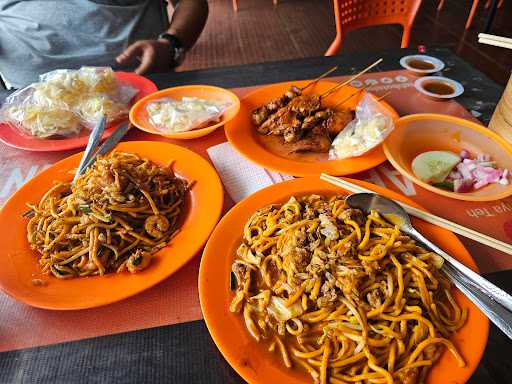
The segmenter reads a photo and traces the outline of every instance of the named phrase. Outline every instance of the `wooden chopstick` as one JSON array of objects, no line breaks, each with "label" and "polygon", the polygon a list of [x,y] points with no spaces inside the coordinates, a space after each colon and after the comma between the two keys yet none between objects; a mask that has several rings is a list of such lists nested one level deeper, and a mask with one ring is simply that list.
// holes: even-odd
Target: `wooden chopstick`
[{"label": "wooden chopstick", "polygon": [[[493,238],[438,216],[434,215],[400,202],[396,201],[398,203],[411,215],[430,223],[451,231],[460,235],[501,251],[510,255],[512,255],[512,245]],[[337,177],[321,173],[320,178],[325,181],[354,193],[363,193],[368,192],[373,193],[375,192]]]},{"label": "wooden chopstick", "polygon": [[505,48],[512,49],[512,43],[501,42],[501,41],[485,39],[482,38],[477,41],[480,43],[495,46]]},{"label": "wooden chopstick", "polygon": [[500,36],[488,34],[481,33],[478,35],[479,41],[478,39],[479,43],[481,43],[496,46],[505,48],[512,49],[512,38],[508,38]]},{"label": "wooden chopstick", "polygon": [[487,34],[483,33],[479,33],[478,36],[479,39],[483,38],[483,39],[499,41],[507,43],[512,43],[512,38],[505,37],[497,35]]}]

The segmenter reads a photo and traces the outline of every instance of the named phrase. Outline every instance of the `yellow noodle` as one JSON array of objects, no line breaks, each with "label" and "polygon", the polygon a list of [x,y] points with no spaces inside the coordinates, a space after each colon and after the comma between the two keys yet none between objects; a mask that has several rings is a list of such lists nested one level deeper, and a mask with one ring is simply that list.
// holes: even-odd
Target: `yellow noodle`
[{"label": "yellow noodle", "polygon": [[328,198],[312,195],[290,199],[285,204],[268,206],[255,212],[244,227],[243,236],[244,249],[251,252],[253,259],[237,255],[232,268],[238,282],[230,308],[235,313],[243,313],[248,331],[259,343],[268,343],[270,349],[279,348],[284,366],[295,366],[309,374],[315,383],[360,383],[385,384],[398,383],[399,376],[408,369],[417,370],[411,382],[417,384],[445,347],[453,353],[459,365],[464,362],[454,345],[444,337],[448,337],[466,322],[467,308],[460,308],[450,293],[451,284],[439,269],[440,265],[434,255],[424,250],[411,239],[401,234],[398,226],[389,224],[375,211],[365,215],[348,207],[341,195]]},{"label": "yellow noodle", "polygon": [[[40,254],[39,262],[42,272],[51,274],[62,279],[81,276],[98,275],[128,269],[132,272],[136,272],[146,267],[154,253],[167,244],[177,232],[178,216],[182,211],[188,186],[186,182],[176,177],[171,170],[156,165],[136,155],[119,152],[114,152],[99,159],[82,175],[78,177],[74,184],[59,182],[45,193],[38,204],[28,204],[35,215],[27,222],[27,238],[30,246]],[[131,257],[135,264],[126,263]]]}]

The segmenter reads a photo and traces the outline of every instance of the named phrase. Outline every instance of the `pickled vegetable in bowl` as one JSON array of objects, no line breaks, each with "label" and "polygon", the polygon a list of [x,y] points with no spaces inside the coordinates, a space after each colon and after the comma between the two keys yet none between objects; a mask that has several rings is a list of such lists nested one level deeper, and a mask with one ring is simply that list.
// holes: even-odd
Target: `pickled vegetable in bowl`
[{"label": "pickled vegetable in bowl", "polygon": [[[386,140],[383,146],[386,156],[390,162],[399,172],[417,185],[429,191],[449,198],[468,201],[493,201],[502,199],[512,195],[512,180],[508,174],[512,167],[512,146],[494,132],[483,126],[465,119],[439,114],[415,114],[402,117],[396,121],[396,127]],[[449,185],[434,185],[435,181],[425,177],[412,168],[413,162],[418,156],[431,151],[437,151],[450,152],[460,159],[458,164],[448,173],[449,181],[453,182],[453,187]],[[471,180],[470,189],[459,184],[465,180]],[[475,164],[481,161],[485,164]]]},{"label": "pickled vegetable in bowl", "polygon": [[414,173],[419,179],[436,187],[450,191],[460,193],[468,192],[482,188],[490,184],[497,183],[503,185],[509,185],[511,173],[508,169],[501,169],[496,162],[492,160],[491,156],[487,154],[480,154],[473,156],[468,150],[463,150],[458,154],[448,151],[430,151],[422,153],[414,158],[411,166]]}]

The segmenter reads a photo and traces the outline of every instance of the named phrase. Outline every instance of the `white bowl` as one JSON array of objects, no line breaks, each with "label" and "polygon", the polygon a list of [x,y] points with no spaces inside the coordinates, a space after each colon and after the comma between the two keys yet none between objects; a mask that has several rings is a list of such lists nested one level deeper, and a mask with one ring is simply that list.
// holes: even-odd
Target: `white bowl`
[{"label": "white bowl", "polygon": [[[464,91],[464,87],[458,82],[454,80],[445,77],[439,76],[427,76],[419,78],[415,81],[414,85],[417,91],[429,98],[438,101],[443,101],[447,100],[452,99],[461,95]],[[452,93],[444,95],[434,93],[427,91],[423,85],[430,82],[441,82],[446,84],[450,86],[454,90]]]},{"label": "white bowl", "polygon": [[[425,55],[411,55],[400,58],[400,65],[404,68],[413,73],[421,76],[435,73],[441,71],[445,66],[444,62],[434,57],[429,56]],[[433,65],[435,67],[431,69],[419,69],[409,66],[408,62],[413,60],[418,60],[427,62]]]}]

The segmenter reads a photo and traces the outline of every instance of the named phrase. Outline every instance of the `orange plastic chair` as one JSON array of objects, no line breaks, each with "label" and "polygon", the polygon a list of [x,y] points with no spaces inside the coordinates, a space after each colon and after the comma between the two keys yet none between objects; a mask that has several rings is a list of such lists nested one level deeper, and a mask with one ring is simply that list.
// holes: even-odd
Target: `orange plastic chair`
[{"label": "orange plastic chair", "polygon": [[411,29],[418,10],[422,0],[333,0],[336,29],[336,37],[325,54],[327,57],[336,54],[340,49],[344,36],[351,31],[360,28],[374,25],[399,24],[403,26],[403,33],[401,47],[404,48],[408,46],[409,42]]}]

